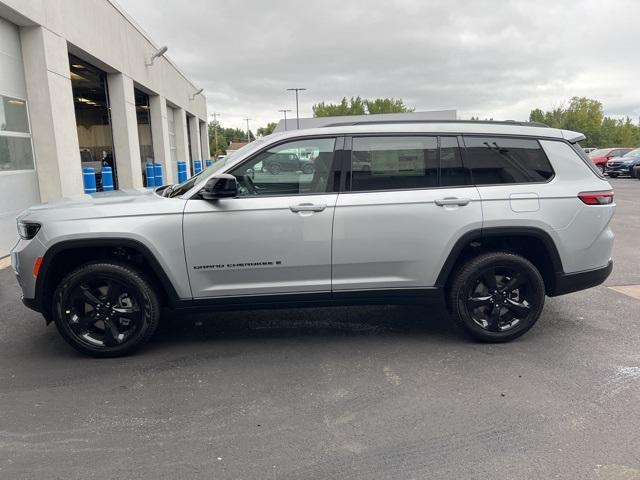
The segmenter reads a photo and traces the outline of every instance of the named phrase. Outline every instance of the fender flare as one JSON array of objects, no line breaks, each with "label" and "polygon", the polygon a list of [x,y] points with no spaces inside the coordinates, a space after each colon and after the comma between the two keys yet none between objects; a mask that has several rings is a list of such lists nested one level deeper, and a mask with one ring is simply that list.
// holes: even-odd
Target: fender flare
[{"label": "fender flare", "polygon": [[[560,256],[554,241],[548,232],[540,228],[534,227],[492,227],[488,228],[476,229],[466,233],[460,237],[451,250],[441,269],[436,281],[436,286],[440,287],[444,287],[460,255],[466,246],[473,241],[482,241],[483,239],[506,236],[533,237],[542,242],[549,256],[553,269],[554,278],[558,274],[564,273]],[[555,285],[548,285],[549,291],[554,291]]]},{"label": "fender flare", "polygon": [[105,238],[80,239],[64,240],[57,243],[48,248],[43,257],[35,287],[35,305],[48,321],[50,321],[50,305],[46,305],[44,293],[47,286],[47,281],[51,275],[50,268],[57,255],[68,250],[84,248],[119,247],[130,248],[140,253],[151,268],[156,277],[167,293],[169,305],[173,305],[177,302],[179,298],[175,289],[156,257],[146,245],[137,240],[116,237],[112,238]]}]

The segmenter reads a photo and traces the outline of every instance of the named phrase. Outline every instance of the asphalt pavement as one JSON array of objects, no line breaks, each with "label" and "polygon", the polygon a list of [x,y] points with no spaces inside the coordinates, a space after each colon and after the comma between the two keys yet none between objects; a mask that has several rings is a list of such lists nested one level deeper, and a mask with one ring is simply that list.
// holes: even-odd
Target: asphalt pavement
[{"label": "asphalt pavement", "polygon": [[611,180],[616,192],[614,272],[604,286],[548,300],[542,317],[531,331],[513,343],[494,345],[476,344],[460,334],[442,310],[424,307],[357,307],[238,312],[176,318],[136,356],[98,361],[75,353],[39,315],[24,308],[19,301],[19,289],[9,269],[0,270],[0,479],[467,479],[640,479],[640,301],[607,287],[640,284],[640,181],[629,179]]}]

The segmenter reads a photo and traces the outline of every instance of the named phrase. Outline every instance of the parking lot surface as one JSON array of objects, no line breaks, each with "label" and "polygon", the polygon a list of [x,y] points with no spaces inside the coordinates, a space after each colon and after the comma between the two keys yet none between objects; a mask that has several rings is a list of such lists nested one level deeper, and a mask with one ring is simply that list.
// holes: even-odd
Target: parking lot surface
[{"label": "parking lot surface", "polygon": [[603,286],[547,301],[542,318],[528,334],[509,344],[489,345],[474,343],[460,334],[442,310],[426,307],[360,307],[238,312],[176,318],[137,356],[99,361],[79,355],[64,343],[53,326],[45,328],[43,318],[21,306],[17,285],[9,268],[0,270],[0,479],[129,479],[298,479],[551,478],[628,480],[640,478],[640,300],[608,287],[640,284],[640,182],[634,179],[610,180],[616,192],[614,272]]}]

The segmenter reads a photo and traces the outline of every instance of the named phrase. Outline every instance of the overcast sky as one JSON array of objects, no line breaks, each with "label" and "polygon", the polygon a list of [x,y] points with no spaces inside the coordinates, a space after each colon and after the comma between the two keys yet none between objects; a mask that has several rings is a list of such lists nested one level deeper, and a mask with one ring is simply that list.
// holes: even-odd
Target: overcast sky
[{"label": "overcast sky", "polygon": [[326,1],[296,0],[245,1],[177,0],[116,0],[158,44],[169,46],[168,55],[195,83],[205,89],[209,112],[219,112],[222,125],[244,127],[243,118],[250,117],[252,130],[282,117],[278,109],[295,109],[294,93],[285,91],[289,87],[307,87],[301,95],[300,116],[311,116],[313,103],[339,100],[344,96],[397,97],[418,111],[434,109],[457,109],[459,118],[527,119],[531,108],[551,109],[574,96],[586,96],[603,101],[606,115],[631,115],[637,122],[640,115],[640,0],[405,0],[399,1],[359,0]]}]

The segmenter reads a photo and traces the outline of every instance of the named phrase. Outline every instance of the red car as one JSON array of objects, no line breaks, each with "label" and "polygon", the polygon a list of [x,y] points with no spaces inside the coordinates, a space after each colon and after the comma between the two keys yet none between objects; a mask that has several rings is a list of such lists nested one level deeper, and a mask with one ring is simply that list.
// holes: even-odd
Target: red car
[{"label": "red car", "polygon": [[592,151],[589,156],[594,164],[604,173],[607,162],[612,158],[616,157],[620,157],[632,150],[632,148],[603,148]]}]

